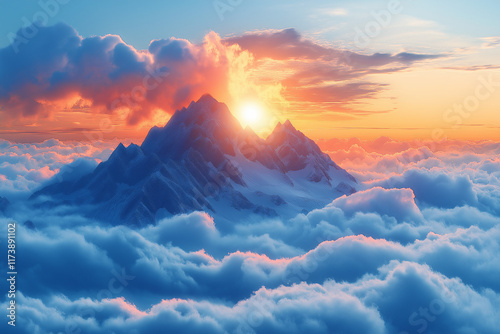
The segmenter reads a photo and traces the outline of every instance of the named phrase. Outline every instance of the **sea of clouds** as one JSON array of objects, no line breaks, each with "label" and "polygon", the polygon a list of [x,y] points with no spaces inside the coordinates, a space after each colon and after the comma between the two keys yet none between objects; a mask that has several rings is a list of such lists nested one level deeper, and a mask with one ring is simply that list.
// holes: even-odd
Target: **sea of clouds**
[{"label": "sea of clouds", "polygon": [[[16,333],[254,333],[498,333],[500,324],[500,144],[492,142],[400,142],[382,138],[375,141],[346,140],[324,141],[319,144],[335,161],[359,179],[362,190],[350,196],[338,198],[327,206],[289,220],[269,219],[235,225],[231,232],[223,234],[217,229],[217,219],[204,212],[195,212],[162,220],[157,225],[136,229],[125,226],[111,226],[74,214],[72,208],[60,207],[49,210],[32,207],[25,200],[34,189],[60,178],[77,177],[107,158],[117,143],[113,142],[83,143],[52,140],[37,144],[16,144],[0,141],[0,195],[11,202],[0,214],[2,224],[17,221],[18,313]],[[8,298],[1,299],[1,309],[6,310]],[[5,228],[0,231],[1,241],[7,238]],[[3,332],[7,325],[5,318],[0,324]]]}]

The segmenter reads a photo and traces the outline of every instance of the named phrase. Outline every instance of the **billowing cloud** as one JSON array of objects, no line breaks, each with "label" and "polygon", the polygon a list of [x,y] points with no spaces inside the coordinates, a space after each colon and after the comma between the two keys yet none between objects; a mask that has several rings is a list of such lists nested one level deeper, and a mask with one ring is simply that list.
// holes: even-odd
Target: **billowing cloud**
[{"label": "billowing cloud", "polygon": [[446,174],[427,170],[423,171],[412,169],[404,173],[400,176],[394,176],[385,181],[380,184],[389,188],[397,187],[398,188],[411,188],[415,194],[417,199],[423,203],[428,205],[445,208],[452,208],[458,206],[469,205],[474,206],[477,202],[477,196],[473,190],[473,185],[470,179],[466,176],[450,176]]},{"label": "billowing cloud", "polygon": [[500,148],[498,143],[489,141],[475,142],[450,140],[441,142],[427,141],[396,141],[383,137],[374,141],[346,140],[334,139],[318,143],[323,149],[328,150],[332,159],[344,167],[359,180],[366,181],[366,187],[380,186],[387,188],[412,188],[417,200],[422,206],[449,208],[466,205],[475,207],[498,216],[500,205],[498,200],[499,168],[497,156]]},{"label": "billowing cloud", "polygon": [[380,268],[377,274],[366,276],[354,283],[338,283],[330,280],[322,284],[301,284],[273,289],[261,288],[250,297],[236,304],[228,305],[211,301],[199,301],[180,299],[167,299],[145,310],[122,298],[96,300],[84,298],[72,300],[58,295],[44,301],[19,294],[19,303],[23,305],[25,318],[19,320],[23,333],[37,332],[44,333],[61,331],[67,329],[96,333],[120,332],[124,330],[142,332],[155,332],[164,330],[187,331],[194,333],[299,333],[305,332],[328,333],[339,331],[346,333],[396,333],[422,331],[432,333],[477,331],[483,333],[495,333],[498,325],[498,294],[490,291],[478,292],[454,278],[449,278],[433,271],[427,265],[395,261]]},{"label": "billowing cloud", "polygon": [[[478,289],[486,288],[500,291],[500,286],[496,280],[498,255],[499,218],[465,207],[459,210],[424,210],[422,214],[425,223],[399,221],[383,212],[360,213],[349,219],[339,208],[332,206],[298,217],[288,224],[290,230],[269,229],[263,234],[259,225],[250,224],[231,235],[222,235],[216,229],[211,218],[202,212],[179,216],[160,223],[159,227],[149,227],[138,230],[123,226],[105,227],[78,217],[61,217],[65,213],[30,216],[34,228],[18,226],[18,242],[24,246],[19,253],[19,261],[23,274],[19,279],[25,293],[43,299],[58,291],[72,298],[87,295],[102,295],[101,290],[120,277],[130,277],[127,288],[115,297],[125,296],[138,305],[146,306],[166,298],[207,298],[235,302],[246,298],[262,286],[271,288],[303,282],[321,284],[328,280],[353,282],[394,260],[428,264],[432,269],[452,277],[459,277],[466,283]],[[85,272],[100,269],[91,279],[81,280]],[[475,264],[464,268],[462,261],[469,261]],[[185,223],[182,230],[174,231],[181,222]],[[56,264],[51,259],[59,256],[59,260]],[[403,206],[406,201],[402,201],[394,205]],[[479,217],[482,223],[478,226],[476,222]],[[243,253],[240,249],[253,249]],[[188,240],[192,235],[193,243]]]},{"label": "billowing cloud", "polygon": [[[0,71],[4,74],[0,80],[0,103],[3,117],[7,120],[33,116],[45,116],[61,109],[110,113],[121,113],[130,125],[153,119],[154,112],[158,110],[170,113],[207,92],[224,101],[230,102],[230,89],[237,89],[238,81],[245,80],[240,74],[252,59],[251,55],[235,46],[229,47],[223,45],[218,35],[210,32],[201,44],[193,44],[188,41],[173,38],[152,41],[148,50],[137,50],[123,41],[119,36],[111,35],[83,38],[72,28],[63,23],[47,27],[39,27],[36,36],[26,42],[20,35],[13,44],[0,50]],[[248,93],[257,93],[248,88]]]},{"label": "billowing cloud", "polygon": [[[341,142],[330,153],[351,172],[365,177],[362,190],[350,196],[338,198],[325,207],[285,220],[278,218],[261,219],[236,225],[230,232],[218,229],[218,219],[203,212],[195,212],[163,219],[157,225],[140,228],[107,225],[76,214],[74,209],[63,206],[48,210],[13,200],[0,222],[17,221],[18,265],[22,275],[18,275],[19,330],[43,333],[73,331],[99,333],[131,331],[154,332],[165,330],[212,333],[325,332],[415,333],[420,331],[430,333],[461,332],[496,333],[499,323],[499,303],[500,219],[498,211],[499,178],[498,144],[461,142],[433,143],[397,142],[386,138],[370,142],[355,140]],[[53,172],[34,180],[33,185],[48,182],[56,170],[63,171],[62,177],[71,178],[90,167],[86,162],[104,159],[113,145],[104,143],[89,144],[50,141],[38,144],[1,143],[6,152],[1,165],[34,169],[45,166]],[[0,238],[6,238],[6,229],[0,231]],[[5,171],[4,178],[14,176]]]},{"label": "billowing cloud", "polygon": [[400,221],[408,220],[410,221],[417,220],[421,220],[421,215],[419,210],[414,201],[415,196],[410,186],[405,189],[394,189],[386,190],[376,187],[363,192],[356,193],[351,196],[343,196],[333,201],[330,205],[341,208],[346,215],[351,216],[357,213],[377,212],[382,215],[387,215],[395,218]]},{"label": "billowing cloud", "polygon": [[[121,126],[164,123],[169,114],[207,92],[233,107],[249,99],[258,99],[273,113],[278,113],[291,102],[292,111],[298,111],[302,103],[312,103],[318,107],[318,112],[338,111],[361,115],[378,111],[356,110],[348,106],[352,101],[372,96],[385,89],[385,84],[373,82],[366,78],[368,74],[397,71],[409,67],[415,62],[434,59],[439,56],[407,53],[365,55],[346,50],[323,46],[302,36],[293,29],[249,33],[224,39],[212,32],[206,35],[202,43],[194,44],[187,40],[172,38],[151,41],[148,50],[138,50],[115,35],[97,36],[83,38],[71,27],[64,24],[38,28],[38,33],[27,41],[20,32],[11,44],[0,51],[0,115],[5,122],[42,118],[62,112],[69,113],[72,122],[71,113],[98,113],[115,116],[111,122]],[[332,102],[341,103],[332,107]]]}]

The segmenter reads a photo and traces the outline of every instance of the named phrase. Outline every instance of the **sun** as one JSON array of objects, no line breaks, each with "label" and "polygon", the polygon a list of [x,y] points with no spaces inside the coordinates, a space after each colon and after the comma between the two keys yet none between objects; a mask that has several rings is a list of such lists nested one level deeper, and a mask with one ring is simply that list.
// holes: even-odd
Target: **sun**
[{"label": "sun", "polygon": [[240,108],[240,118],[239,116],[241,122],[244,127],[249,126],[255,130],[260,127],[260,126],[263,121],[264,115],[264,111],[262,107],[257,103],[249,103],[243,104]]}]

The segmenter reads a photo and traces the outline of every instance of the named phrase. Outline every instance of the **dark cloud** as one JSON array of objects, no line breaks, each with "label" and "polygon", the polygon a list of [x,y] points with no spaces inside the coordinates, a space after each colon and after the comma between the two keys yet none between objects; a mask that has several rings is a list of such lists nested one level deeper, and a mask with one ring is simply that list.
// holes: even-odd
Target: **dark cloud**
[{"label": "dark cloud", "polygon": [[140,51],[123,42],[119,36],[111,35],[81,38],[74,29],[64,24],[59,24],[48,27],[38,27],[38,33],[28,41],[18,39],[11,45],[0,50],[0,103],[2,114],[6,120],[34,116],[46,116],[59,109],[68,108],[80,104],[83,99],[93,112],[111,113],[120,109],[130,110],[127,120],[131,125],[149,119],[155,109],[171,112],[207,92],[226,98],[229,66],[231,62],[215,34],[209,34],[203,43],[195,46],[187,41],[174,39],[152,41],[149,51]]},{"label": "dark cloud", "polygon": [[[21,35],[12,44],[0,50],[0,110],[5,121],[29,117],[48,116],[59,110],[73,110],[74,106],[86,105],[87,112],[113,113],[119,110],[128,114],[124,116],[129,124],[137,124],[152,118],[154,112],[158,110],[170,113],[205,93],[209,93],[228,102],[235,87],[235,73],[247,73],[251,70],[258,70],[260,74],[258,80],[261,85],[267,81],[286,86],[285,97],[292,102],[298,100],[328,107],[331,111],[350,112],[342,108],[330,109],[331,101],[344,102],[370,97],[384,89],[383,85],[367,81],[342,83],[347,80],[363,79],[367,74],[398,71],[406,68],[416,62],[438,58],[439,55],[414,54],[405,52],[393,55],[378,53],[366,55],[338,48],[324,46],[302,36],[293,29],[274,31],[254,32],[221,40],[215,33],[209,33],[201,44],[193,44],[186,40],[172,38],[152,41],[148,50],[137,50],[123,41],[119,36],[111,35],[83,38],[71,27],[63,23],[47,27],[38,27],[38,34],[25,41]],[[289,69],[287,76],[277,81],[275,73],[283,73],[283,68]],[[259,67],[267,61],[275,62],[260,72]],[[247,89],[259,90],[246,81]]]}]

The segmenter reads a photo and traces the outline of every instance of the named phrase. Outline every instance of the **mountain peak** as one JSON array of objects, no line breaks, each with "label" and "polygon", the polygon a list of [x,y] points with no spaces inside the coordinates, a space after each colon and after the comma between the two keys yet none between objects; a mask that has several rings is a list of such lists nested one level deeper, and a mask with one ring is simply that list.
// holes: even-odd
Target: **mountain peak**
[{"label": "mountain peak", "polygon": [[198,104],[211,105],[215,105],[220,103],[211,95],[209,94],[203,94],[195,103],[194,101],[190,104]]},{"label": "mountain peak", "polygon": [[289,120],[278,124],[271,135],[265,140],[256,135],[250,127],[243,129],[226,105],[206,94],[186,108],[176,111],[165,127],[153,127],[140,147],[133,144],[127,147],[120,143],[107,161],[103,162],[91,173],[84,176],[79,180],[50,185],[35,193],[33,197],[43,194],[50,195],[59,203],[71,202],[100,206],[95,215],[116,223],[126,222],[140,225],[153,222],[165,216],[196,210],[207,210],[228,222],[236,221],[250,214],[263,215],[271,217],[279,214],[290,214],[319,207],[339,196],[354,191],[355,179],[339,167],[310,139],[293,127]]},{"label": "mountain peak", "polygon": [[292,124],[288,118],[284,123],[285,124],[283,124],[285,128],[296,130],[294,126]]},{"label": "mountain peak", "polygon": [[328,155],[324,154],[314,141],[310,139],[294,127],[288,118],[284,124],[278,123],[278,124],[266,140],[267,143],[274,148],[279,158],[284,162],[287,171],[294,171],[303,169],[308,165],[317,165],[313,168],[319,168],[323,170],[328,169],[328,166],[332,166],[333,162]]},{"label": "mountain peak", "polygon": [[301,132],[296,129],[288,119],[283,123],[278,123],[271,134],[270,134],[266,140],[270,145],[276,148],[285,144],[292,145],[303,143],[310,140]]},{"label": "mountain peak", "polygon": [[191,102],[189,106],[180,110],[176,111],[168,123],[176,123],[177,118],[184,123],[194,123],[201,124],[206,121],[212,120],[216,120],[220,122],[225,122],[234,123],[236,120],[228,108],[227,105],[218,101],[209,94],[205,94],[196,101]]},{"label": "mountain peak", "polygon": [[[191,102],[189,106],[176,111],[164,128],[152,128],[148,134],[141,147],[145,151],[158,153],[160,157],[169,158],[182,157],[191,147],[200,151],[208,151],[219,150],[223,153],[233,155],[234,151],[231,144],[232,140],[242,131],[241,125],[231,113],[228,108],[224,103],[220,103],[209,94],[205,94],[196,102]],[[204,155],[209,153],[203,152]]]},{"label": "mountain peak", "polygon": [[289,119],[286,119],[285,123],[278,122],[275,128],[270,136],[274,134],[276,138],[277,137],[281,137],[286,135],[287,134],[291,134],[289,135],[295,136],[302,133],[295,128]]}]

